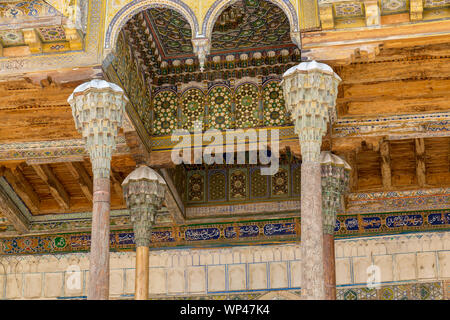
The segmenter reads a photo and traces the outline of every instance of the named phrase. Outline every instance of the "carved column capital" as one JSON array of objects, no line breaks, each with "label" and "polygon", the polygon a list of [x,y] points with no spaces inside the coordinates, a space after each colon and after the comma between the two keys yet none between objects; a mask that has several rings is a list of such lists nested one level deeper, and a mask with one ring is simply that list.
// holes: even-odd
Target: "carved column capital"
[{"label": "carved column capital", "polygon": [[313,61],[311,62],[304,62],[291,68],[284,73],[282,83],[284,96],[286,103],[287,110],[291,113],[291,117],[295,125],[295,130],[299,137],[301,148],[302,157],[304,161],[319,161],[320,149],[323,135],[325,135],[327,130],[327,125],[329,121],[333,122],[336,117],[335,105],[340,77],[334,72],[330,66]]},{"label": "carved column capital", "polygon": [[328,151],[324,151],[320,153],[321,173],[322,195],[322,202],[323,222],[324,228],[323,230],[324,234],[334,235],[334,231],[336,222],[337,212],[342,206],[341,198],[349,191],[349,179],[351,168],[344,160]]},{"label": "carved column capital", "polygon": [[204,70],[204,63],[205,65],[207,55],[209,55],[211,46],[209,38],[195,38],[197,39],[192,39],[194,53],[197,54],[199,60],[200,66],[200,71],[203,72]]},{"label": "carved column capital", "polygon": [[125,112],[125,106],[128,100],[123,91],[120,87],[112,83],[102,80],[92,80],[77,87],[69,98],[68,101],[72,108],[72,112],[77,130],[80,132],[85,140],[87,150],[90,156],[93,168],[94,178],[109,178],[110,174],[110,165],[112,153],[116,146],[115,139],[122,124],[122,120]]},{"label": "carved column capital", "polygon": [[156,212],[162,205],[163,200],[165,196],[166,184],[165,180],[154,170],[144,165],[141,165],[131,173],[122,183],[124,196],[126,200],[127,206],[129,208],[134,231],[136,247],[144,246],[148,247],[150,243],[151,229],[154,224]]}]

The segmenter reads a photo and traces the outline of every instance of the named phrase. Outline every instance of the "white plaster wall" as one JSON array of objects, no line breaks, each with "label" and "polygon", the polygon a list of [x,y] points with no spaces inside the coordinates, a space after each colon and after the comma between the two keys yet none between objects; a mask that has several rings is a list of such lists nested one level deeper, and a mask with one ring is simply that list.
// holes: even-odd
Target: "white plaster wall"
[{"label": "white plaster wall", "polygon": [[[301,268],[300,246],[296,244],[251,246],[210,249],[185,249],[155,250],[150,252],[150,281],[149,290],[151,296],[198,295],[248,291],[266,291],[284,289],[296,289],[300,288]],[[335,240],[337,286],[365,286],[368,278],[367,269],[372,264],[379,268],[382,283],[389,284],[412,282],[425,282],[450,279],[450,232],[440,232],[409,235],[387,236],[353,239]],[[12,256],[0,256],[0,299],[47,299],[85,297],[89,270],[89,253],[75,253],[73,254]],[[134,294],[135,252],[111,252],[111,267],[110,290],[111,298],[123,298],[130,297]]]}]

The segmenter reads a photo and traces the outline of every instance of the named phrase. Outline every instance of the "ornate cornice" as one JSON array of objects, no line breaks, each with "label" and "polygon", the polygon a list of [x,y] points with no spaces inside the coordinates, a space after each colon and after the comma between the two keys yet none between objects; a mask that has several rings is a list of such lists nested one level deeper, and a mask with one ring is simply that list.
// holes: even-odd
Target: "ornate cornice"
[{"label": "ornate cornice", "polygon": [[352,193],[348,195],[346,213],[362,213],[387,211],[398,212],[406,210],[421,210],[444,209],[450,209],[450,188],[435,188],[431,189],[425,189],[402,191],[373,192],[359,193]]},{"label": "ornate cornice", "polygon": [[382,134],[397,138],[411,138],[411,133],[416,137],[423,137],[446,136],[450,136],[450,112],[439,112],[441,113],[417,114],[413,114],[386,116],[381,116],[373,118],[342,118],[337,120],[333,127],[333,137],[337,138],[363,135],[366,136],[376,136]]},{"label": "ornate cornice", "polygon": [[[56,160],[64,161],[64,158],[69,159],[79,157],[86,157],[88,156],[83,139],[72,139],[70,140],[57,140],[49,141],[27,142],[0,144],[0,160],[4,161],[11,160],[30,160],[35,162],[40,160],[49,162],[56,162]],[[129,154],[129,149],[126,143],[124,136],[118,136],[116,140],[117,148],[113,155],[120,155]]]},{"label": "ornate cornice", "polygon": [[83,50],[55,53],[45,53],[20,57],[0,58],[0,77],[10,75],[16,73],[22,73],[49,70],[89,66],[97,65],[101,64],[101,58],[99,52],[101,48],[99,44],[102,38],[101,34],[103,29],[102,25],[103,17],[105,14],[103,4],[105,0],[89,0],[89,16],[84,44]]},{"label": "ornate cornice", "polygon": [[[299,242],[300,234],[300,217],[291,217],[289,218],[253,220],[217,223],[189,224],[177,226],[156,226],[152,231],[151,236],[150,247],[156,248],[169,247],[203,247],[223,245],[235,245],[289,242]],[[421,232],[438,231],[450,231],[450,210],[436,210],[434,211],[414,211],[410,212],[338,215],[336,223],[335,234],[336,238],[345,239],[356,237],[358,242],[373,236],[402,234],[409,233],[401,236],[408,238],[422,237]],[[90,232],[86,231],[78,232],[67,232],[56,231],[24,236],[16,236],[5,233],[0,234],[0,255],[34,254],[80,252],[87,252],[90,248]],[[130,227],[112,227],[110,238],[110,247],[112,251],[126,251],[135,249],[134,234]]]}]

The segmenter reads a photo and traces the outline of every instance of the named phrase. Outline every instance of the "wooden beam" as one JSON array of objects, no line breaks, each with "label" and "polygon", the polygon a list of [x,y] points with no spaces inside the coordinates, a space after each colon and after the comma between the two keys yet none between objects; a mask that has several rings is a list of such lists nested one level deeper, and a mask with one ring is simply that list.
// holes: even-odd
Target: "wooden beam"
[{"label": "wooden beam", "polygon": [[415,150],[416,168],[417,182],[419,186],[420,187],[424,187],[426,184],[426,174],[425,153],[425,146],[424,139],[422,138],[416,138],[415,141]]},{"label": "wooden beam", "polygon": [[167,169],[165,168],[161,168],[160,171],[167,185],[166,200],[165,199],[166,204],[176,223],[180,224],[185,222],[185,210],[183,202]]},{"label": "wooden beam", "polygon": [[56,177],[50,167],[50,166],[45,164],[41,165],[31,165],[39,177],[46,183],[50,190],[51,194],[57,202],[60,207],[66,210],[68,210],[70,206],[70,198],[67,192],[64,188],[62,184]]},{"label": "wooden beam", "polygon": [[[17,206],[8,194],[3,187],[0,187],[0,212],[16,230],[20,234],[29,232],[29,222],[22,212]],[[0,178],[1,180],[5,178]]]},{"label": "wooden beam", "polygon": [[73,176],[77,181],[80,186],[81,189],[86,198],[91,202],[92,202],[93,196],[93,184],[92,180],[81,162],[68,162],[67,161],[66,166]]},{"label": "wooden beam", "polygon": [[357,159],[357,155],[356,151],[352,151],[345,154],[345,159],[352,169],[350,173],[349,188],[350,192],[356,192],[358,188],[358,176]]},{"label": "wooden beam", "polygon": [[384,140],[380,143],[381,165],[381,171],[383,187],[386,190],[391,189],[392,187],[391,166],[390,149],[389,141],[385,140]]},{"label": "wooden beam", "polygon": [[126,138],[126,143],[130,150],[131,155],[135,161],[137,166],[138,165],[143,164],[149,165],[150,155],[145,146],[142,142],[140,137],[139,136],[136,131],[130,131],[128,132],[124,132],[125,140]]},{"label": "wooden beam", "polygon": [[40,211],[40,201],[39,197],[29,182],[23,174],[21,167],[17,167],[13,170],[8,168],[4,168],[2,174],[6,179],[31,212],[36,213]]},{"label": "wooden beam", "polygon": [[121,200],[122,204],[124,200],[123,195],[123,190],[121,184],[123,180],[121,176],[120,176],[118,172],[116,172],[111,168],[110,174],[111,180],[112,185],[114,190],[117,195]]}]

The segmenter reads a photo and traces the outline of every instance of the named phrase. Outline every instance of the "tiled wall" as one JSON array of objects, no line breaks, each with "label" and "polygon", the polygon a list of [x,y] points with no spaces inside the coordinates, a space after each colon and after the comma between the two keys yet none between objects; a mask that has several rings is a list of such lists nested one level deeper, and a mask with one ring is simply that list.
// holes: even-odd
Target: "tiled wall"
[{"label": "tiled wall", "polygon": [[[209,249],[188,249],[152,250],[150,257],[150,296],[155,297],[184,297],[192,295],[212,295],[260,293],[277,290],[288,290],[298,293],[301,277],[300,258],[300,247],[297,243],[283,245],[252,246]],[[423,283],[440,283],[437,287],[431,284],[430,291],[435,292],[429,298],[441,298],[446,295],[446,287],[450,278],[450,232],[432,232],[419,234],[336,240],[336,271],[339,298],[348,298],[355,295],[359,297],[361,288],[365,288],[368,277],[366,268],[373,263],[379,268],[383,287]],[[84,253],[48,255],[6,256],[0,257],[0,299],[51,299],[65,297],[85,297],[89,264],[89,255]],[[110,292],[112,298],[121,298],[132,297],[134,290],[135,256],[134,252],[111,252],[111,265]],[[395,298],[412,297],[415,286],[395,294]],[[371,295],[376,298],[388,293],[380,291]]]}]

